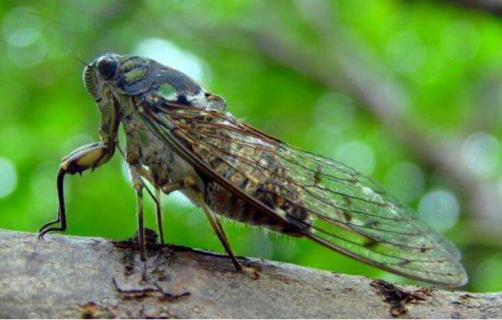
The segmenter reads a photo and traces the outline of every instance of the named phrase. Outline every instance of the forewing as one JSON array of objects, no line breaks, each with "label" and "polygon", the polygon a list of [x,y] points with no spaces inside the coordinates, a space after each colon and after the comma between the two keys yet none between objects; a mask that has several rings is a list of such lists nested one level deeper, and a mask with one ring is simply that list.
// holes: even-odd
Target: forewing
[{"label": "forewing", "polygon": [[[338,162],[296,149],[237,120],[230,115],[201,109],[164,103],[144,109],[143,117],[153,131],[190,163],[210,176],[230,191],[238,194],[251,205],[280,221],[294,225],[300,233],[330,248],[362,261],[401,275],[434,283],[458,287],[466,283],[467,278],[464,270],[458,261],[460,257],[458,250],[444,238],[415,217],[412,211],[385,193],[379,185],[356,171]],[[290,207],[300,208],[309,215],[307,220],[284,211],[278,211],[274,205],[256,198],[225,175],[227,171],[237,172],[260,185]]]}]

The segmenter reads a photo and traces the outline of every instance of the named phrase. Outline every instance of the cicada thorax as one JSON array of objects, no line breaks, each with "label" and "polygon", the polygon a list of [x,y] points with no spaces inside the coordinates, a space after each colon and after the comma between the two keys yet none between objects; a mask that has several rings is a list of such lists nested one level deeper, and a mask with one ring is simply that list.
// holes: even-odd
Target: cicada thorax
[{"label": "cicada thorax", "polygon": [[195,171],[169,147],[166,143],[161,140],[149,129],[147,125],[141,118],[139,111],[139,107],[148,107],[144,104],[140,105],[137,97],[122,96],[121,104],[120,115],[126,138],[126,154],[127,162],[131,165],[139,164],[147,168],[154,183],[161,188],[173,181],[181,179],[187,176],[196,176]]},{"label": "cicada thorax", "polygon": [[[301,236],[301,231],[309,228],[309,213],[301,206],[300,191],[295,185],[280,183],[274,180],[281,176],[287,176],[286,169],[272,152],[232,142],[231,134],[221,131],[217,132],[213,131],[208,132],[206,143],[212,139],[213,153],[203,142],[190,140],[185,141],[186,145],[196,154],[204,159],[215,172],[250,196],[257,202],[263,203],[283,219],[278,219],[269,213],[259,210],[241,196],[230,191],[217,182],[211,179],[203,172],[196,172],[172,150],[148,129],[146,125],[139,120],[138,107],[147,108],[154,108],[158,102],[155,95],[144,94],[133,98],[134,111],[125,116],[124,123],[129,144],[133,145],[140,153],[141,163],[149,168],[152,175],[159,183],[178,180],[186,175],[197,175],[197,181],[203,181],[200,191],[206,204],[216,213],[248,224],[266,226],[273,230],[295,236]],[[250,171],[248,166],[240,166],[238,158],[226,157],[223,154],[232,155],[247,154],[249,159],[257,163]],[[176,124],[190,128],[198,126],[196,122],[178,120]],[[191,197],[189,190],[181,191],[194,201],[196,197]],[[212,118],[208,118],[203,121],[211,122]],[[203,111],[199,117],[206,117]],[[145,134],[149,136],[141,139]]]}]

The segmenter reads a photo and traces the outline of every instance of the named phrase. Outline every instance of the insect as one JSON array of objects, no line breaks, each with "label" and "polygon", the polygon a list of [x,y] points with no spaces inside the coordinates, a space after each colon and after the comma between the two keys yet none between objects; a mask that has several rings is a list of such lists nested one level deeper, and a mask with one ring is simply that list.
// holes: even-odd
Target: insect
[{"label": "insect", "polygon": [[[139,239],[142,259],[146,258],[143,218],[143,189],[147,190],[155,201],[160,241],[164,242],[159,194],[180,190],[194,203],[202,208],[209,222],[238,271],[244,269],[234,255],[219,218],[223,216],[254,225],[262,226],[293,237],[305,237],[335,251],[385,270],[414,279],[447,286],[463,286],[468,280],[460,261],[460,254],[456,247],[416,218],[411,210],[386,193],[378,184],[342,163],[297,149],[238,120],[226,111],[226,103],[221,97],[207,92],[185,74],[147,58],[107,53],[86,66],[83,73],[84,88],[95,100],[101,114],[100,141],[78,148],[63,159],[57,177],[59,208],[58,219],[43,226],[38,232],[41,238],[50,231],[65,231],[67,225],[63,185],[65,176],[96,168],[110,160],[116,148],[120,150],[117,133],[121,123],[126,135],[125,157],[130,169],[132,183],[137,195],[137,211]],[[155,187],[155,193],[146,187],[145,180]]]}]

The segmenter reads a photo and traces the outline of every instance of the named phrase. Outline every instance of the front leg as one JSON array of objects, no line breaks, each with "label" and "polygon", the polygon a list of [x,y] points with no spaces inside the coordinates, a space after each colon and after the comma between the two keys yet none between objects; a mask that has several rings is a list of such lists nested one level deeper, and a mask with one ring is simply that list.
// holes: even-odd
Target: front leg
[{"label": "front leg", "polygon": [[86,170],[91,169],[91,170],[107,162],[112,156],[114,152],[115,145],[111,143],[97,142],[83,146],[75,150],[63,159],[58,172],[57,179],[57,189],[59,205],[58,215],[57,219],[42,226],[39,230],[39,238],[43,239],[44,235],[49,232],[58,231],[65,231],[67,227],[64,196],[64,178],[66,174],[70,174],[81,173]]}]

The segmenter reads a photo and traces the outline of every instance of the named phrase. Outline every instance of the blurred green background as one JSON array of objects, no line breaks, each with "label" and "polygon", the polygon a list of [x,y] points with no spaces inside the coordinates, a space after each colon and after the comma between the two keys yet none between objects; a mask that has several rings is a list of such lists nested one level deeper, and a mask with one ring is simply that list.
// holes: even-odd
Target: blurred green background
[{"label": "blurred green background", "polygon": [[[459,6],[456,1],[239,1],[102,1],[0,1],[0,80],[0,228],[35,232],[42,224],[56,217],[57,207],[55,178],[60,159],[76,147],[97,140],[98,112],[93,100],[86,94],[81,81],[82,64],[77,59],[88,61],[105,52],[132,53],[150,57],[187,73],[203,84],[206,89],[225,97],[231,113],[251,124],[298,147],[340,160],[383,183],[388,190],[417,211],[419,216],[448,237],[460,247],[471,280],[466,289],[474,291],[493,291],[502,290],[502,51],[502,24],[500,17],[481,8]],[[69,224],[67,234],[123,239],[132,236],[136,227],[134,194],[129,184],[126,166],[117,153],[110,163],[92,173],[66,179]],[[226,229],[236,253],[295,263],[338,272],[367,275],[405,283],[412,282],[346,258],[308,241],[288,238],[226,220]],[[177,193],[163,199],[168,242],[218,251],[222,250],[202,212]],[[147,201],[148,226],[154,226],[152,202]]]}]

